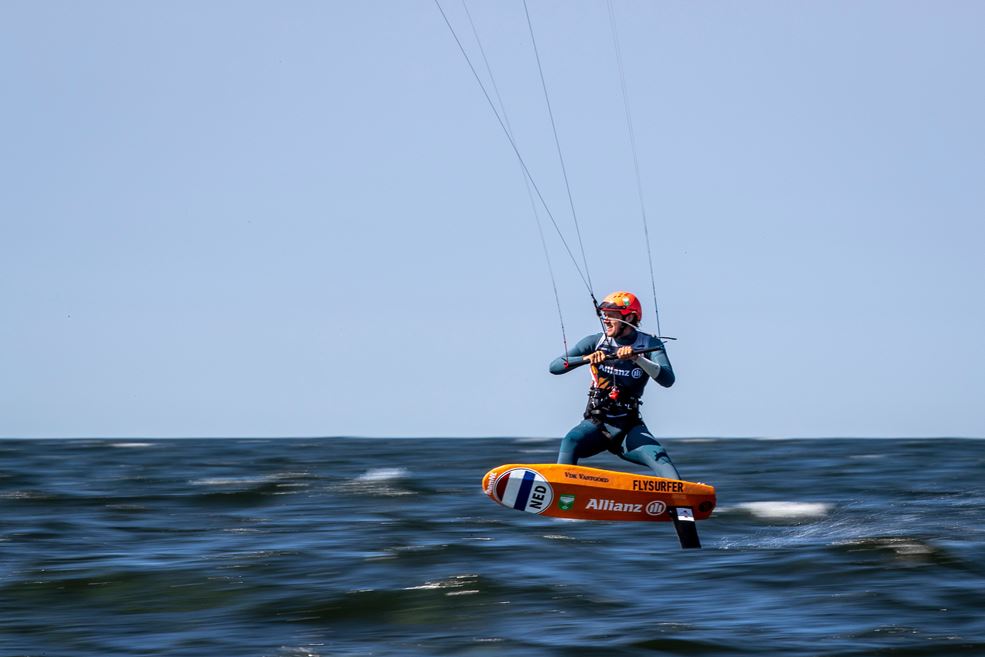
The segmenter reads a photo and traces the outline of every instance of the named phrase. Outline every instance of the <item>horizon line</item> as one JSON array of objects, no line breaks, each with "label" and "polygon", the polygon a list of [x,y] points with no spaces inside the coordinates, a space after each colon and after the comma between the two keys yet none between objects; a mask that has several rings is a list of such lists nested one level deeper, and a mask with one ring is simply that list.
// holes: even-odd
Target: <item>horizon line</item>
[{"label": "horizon line", "polygon": [[[561,440],[563,436],[484,435],[358,435],[338,434],[336,435],[258,435],[254,436],[220,435],[150,436],[130,435],[108,436],[92,435],[70,436],[0,436],[0,441],[13,440],[209,440],[321,440],[342,439],[375,440],[393,439],[398,440],[434,440],[461,439],[465,440],[506,439],[538,441]],[[983,440],[985,436],[925,435],[794,435],[787,436],[757,435],[732,436],[703,434],[687,436],[656,436],[662,440],[799,440],[851,439],[892,440],[939,440],[943,439],[966,440]]]}]

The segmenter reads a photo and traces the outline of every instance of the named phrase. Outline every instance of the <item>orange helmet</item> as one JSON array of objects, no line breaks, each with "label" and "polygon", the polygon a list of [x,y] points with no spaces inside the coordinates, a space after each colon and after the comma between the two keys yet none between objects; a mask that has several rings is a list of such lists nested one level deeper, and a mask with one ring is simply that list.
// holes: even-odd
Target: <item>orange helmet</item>
[{"label": "orange helmet", "polygon": [[634,294],[624,291],[617,291],[607,295],[599,305],[599,310],[618,310],[621,314],[624,317],[631,313],[635,313],[638,321],[642,318],[642,307],[638,299]]}]

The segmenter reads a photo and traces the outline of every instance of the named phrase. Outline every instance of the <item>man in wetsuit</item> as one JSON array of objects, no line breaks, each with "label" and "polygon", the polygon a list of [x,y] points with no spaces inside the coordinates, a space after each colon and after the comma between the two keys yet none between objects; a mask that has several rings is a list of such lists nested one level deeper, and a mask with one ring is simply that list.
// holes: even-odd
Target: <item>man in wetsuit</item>
[{"label": "man in wetsuit", "polygon": [[[550,365],[551,374],[563,374],[586,364],[590,365],[593,380],[583,421],[568,432],[559,448],[558,463],[574,465],[580,458],[593,456],[608,450],[628,461],[647,466],[658,476],[673,479],[680,479],[678,472],[664,449],[648,430],[639,413],[640,398],[649,377],[665,388],[674,384],[675,377],[661,340],[637,330],[642,314],[640,301],[630,292],[618,291],[606,297],[599,306],[605,332],[588,336],[577,343],[567,354],[556,359]],[[633,350],[659,348],[648,355],[633,355]],[[606,360],[606,356],[615,356],[615,360]]]}]

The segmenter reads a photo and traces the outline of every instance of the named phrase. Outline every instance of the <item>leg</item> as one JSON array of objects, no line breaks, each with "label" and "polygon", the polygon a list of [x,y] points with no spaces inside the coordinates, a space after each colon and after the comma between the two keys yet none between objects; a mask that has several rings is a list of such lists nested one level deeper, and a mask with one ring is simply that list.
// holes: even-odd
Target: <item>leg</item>
[{"label": "leg", "polygon": [[[623,444],[622,458],[651,468],[658,477],[680,480],[680,476],[663,447],[650,433],[643,423],[629,430]],[[671,515],[682,549],[692,549],[701,547],[695,523],[692,509],[688,507],[671,507],[668,511]]]},{"label": "leg", "polygon": [[577,464],[578,459],[593,456],[607,449],[608,443],[595,423],[585,420],[570,430],[561,443],[557,463],[562,464]]},{"label": "leg", "polygon": [[629,430],[623,442],[623,452],[620,456],[625,460],[649,467],[657,476],[672,479],[680,479],[680,475],[663,447],[652,435],[644,424],[640,423]]}]

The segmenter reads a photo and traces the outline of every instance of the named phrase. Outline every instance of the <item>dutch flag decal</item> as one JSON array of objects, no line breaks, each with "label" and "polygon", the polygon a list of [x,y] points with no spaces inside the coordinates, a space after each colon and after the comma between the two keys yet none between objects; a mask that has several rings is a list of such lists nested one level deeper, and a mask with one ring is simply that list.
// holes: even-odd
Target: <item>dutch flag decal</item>
[{"label": "dutch flag decal", "polygon": [[501,474],[495,483],[495,498],[504,505],[519,510],[538,514],[549,508],[553,498],[553,489],[543,476],[533,470],[522,468],[515,468]]}]

